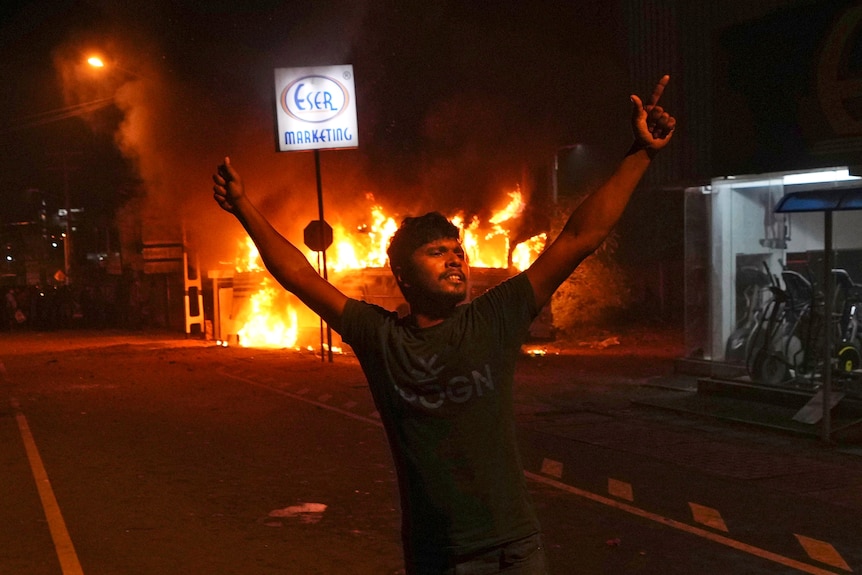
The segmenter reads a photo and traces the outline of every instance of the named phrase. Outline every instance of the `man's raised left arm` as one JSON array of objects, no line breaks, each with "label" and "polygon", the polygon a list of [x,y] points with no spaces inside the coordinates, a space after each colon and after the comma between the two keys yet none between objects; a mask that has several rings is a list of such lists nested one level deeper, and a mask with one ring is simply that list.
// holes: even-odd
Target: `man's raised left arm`
[{"label": "man's raised left arm", "polygon": [[526,272],[534,291],[537,305],[541,307],[547,303],[555,291],[571,274],[584,259],[595,251],[607,237],[619,220],[635,189],[656,153],[669,142],[677,122],[658,103],[670,76],[664,76],[657,84],[650,98],[645,103],[636,95],[631,96],[634,143],[613,174],[594,192],[584,199],[572,213],[560,233],[542,253]]}]

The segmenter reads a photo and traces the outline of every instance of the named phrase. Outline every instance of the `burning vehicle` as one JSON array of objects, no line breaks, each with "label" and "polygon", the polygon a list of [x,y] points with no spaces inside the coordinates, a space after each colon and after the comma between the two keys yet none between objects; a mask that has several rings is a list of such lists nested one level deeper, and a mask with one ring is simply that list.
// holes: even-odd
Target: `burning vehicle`
[{"label": "burning vehicle", "polygon": [[[253,242],[247,237],[239,243],[235,269],[227,273],[210,272],[210,276],[226,279],[214,294],[217,304],[215,337],[226,344],[253,347],[312,349],[319,345],[337,353],[342,349],[341,341],[323,340],[321,320],[294,296],[278,285],[265,270]],[[366,222],[350,229],[340,224],[333,225],[333,244],[328,248],[326,265],[329,280],[347,295],[405,315],[409,311],[388,265],[386,251],[390,239],[399,226],[395,218],[387,214],[383,207],[375,204],[371,208]],[[530,265],[545,246],[546,234],[541,233],[512,246],[510,226],[524,210],[525,202],[520,189],[509,192],[509,203],[485,222],[476,217],[466,218],[462,212],[448,217],[461,231],[461,238],[471,269],[469,295],[471,299]],[[551,339],[553,335],[550,309],[544,309],[531,328],[531,337],[535,339]],[[322,272],[321,253],[308,249],[305,257]]]}]

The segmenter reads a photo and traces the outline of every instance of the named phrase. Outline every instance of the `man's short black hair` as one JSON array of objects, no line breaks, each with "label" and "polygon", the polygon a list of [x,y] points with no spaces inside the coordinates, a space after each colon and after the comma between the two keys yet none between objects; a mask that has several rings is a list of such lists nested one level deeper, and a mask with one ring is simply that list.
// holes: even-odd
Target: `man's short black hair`
[{"label": "man's short black hair", "polygon": [[406,217],[399,228],[391,238],[387,252],[391,269],[404,269],[415,250],[428,243],[443,238],[460,240],[460,230],[439,212],[430,212],[422,216],[416,217]]}]

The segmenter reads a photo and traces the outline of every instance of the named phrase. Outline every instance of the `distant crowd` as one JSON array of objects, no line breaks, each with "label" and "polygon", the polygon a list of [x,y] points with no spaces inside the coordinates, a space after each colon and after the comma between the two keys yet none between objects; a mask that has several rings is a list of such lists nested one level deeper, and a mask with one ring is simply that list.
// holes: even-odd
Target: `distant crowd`
[{"label": "distant crowd", "polygon": [[75,328],[118,328],[139,329],[145,327],[148,315],[146,303],[141,296],[140,283],[135,281],[124,282],[80,286],[54,285],[46,287],[36,286],[8,286],[3,288],[3,305],[0,309],[0,331],[48,331]]}]

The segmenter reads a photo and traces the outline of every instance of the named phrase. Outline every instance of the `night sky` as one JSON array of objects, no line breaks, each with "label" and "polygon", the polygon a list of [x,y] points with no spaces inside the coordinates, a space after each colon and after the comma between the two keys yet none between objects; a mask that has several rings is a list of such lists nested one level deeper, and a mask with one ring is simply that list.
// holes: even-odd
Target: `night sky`
[{"label": "night sky", "polygon": [[[191,231],[213,246],[225,235],[237,236],[238,226],[212,203],[210,174],[224,155],[229,154],[260,204],[283,229],[300,229],[317,214],[312,152],[277,153],[275,149],[273,68],[353,64],[359,117],[359,149],[321,152],[322,176],[328,220],[348,217],[354,205],[365,211],[368,193],[390,211],[401,215],[434,209],[460,209],[479,214],[506,203],[506,192],[524,180],[524,172],[549,163],[556,148],[578,141],[589,143],[604,153],[623,154],[630,139],[628,94],[649,91],[652,86],[629,86],[617,3],[600,0],[563,3],[552,1],[508,2],[279,2],[262,0],[238,2],[79,2],[55,1],[3,4],[0,37],[2,83],[0,205],[7,213],[26,200],[26,189],[38,188],[60,197],[63,189],[63,157],[75,168],[66,172],[74,203],[107,210],[142,190],[153,214],[183,214]],[[41,112],[112,97],[116,104],[76,117],[40,124]],[[98,77],[81,63],[91,50],[100,52],[113,67]]]}]

